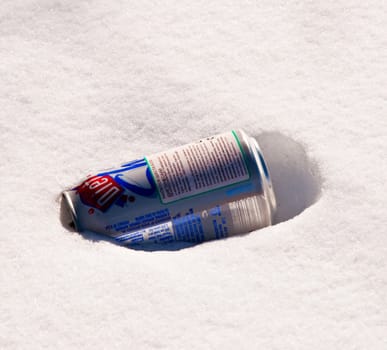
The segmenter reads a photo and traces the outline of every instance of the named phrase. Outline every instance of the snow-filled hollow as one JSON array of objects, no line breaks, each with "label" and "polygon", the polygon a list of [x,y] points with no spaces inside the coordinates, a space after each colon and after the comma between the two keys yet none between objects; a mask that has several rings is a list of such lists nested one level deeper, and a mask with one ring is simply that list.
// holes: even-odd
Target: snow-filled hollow
[{"label": "snow-filled hollow", "polygon": [[308,155],[302,144],[278,132],[265,132],[256,137],[265,156],[265,159],[269,168],[277,202],[277,210],[273,222],[275,224],[288,220],[303,212],[307,208],[312,205],[319,199],[323,180],[320,173],[317,160],[311,159]]},{"label": "snow-filled hollow", "polygon": [[[276,206],[272,222],[273,225],[289,220],[298,215],[317,201],[321,193],[322,180],[318,166],[316,161],[309,158],[302,144],[278,132],[265,132],[254,137],[259,143],[261,149],[265,155],[266,164],[270,172],[270,176],[276,200]],[[60,211],[59,215],[62,226],[70,231],[76,230],[74,223],[74,219],[71,214],[66,199],[60,198]],[[184,248],[193,246],[187,242],[174,242],[176,243],[163,245],[161,244],[136,246],[131,248],[149,250],[174,250],[178,248]],[[96,240],[105,240],[112,243],[119,244],[105,234],[84,230],[80,233],[87,239]]]}]

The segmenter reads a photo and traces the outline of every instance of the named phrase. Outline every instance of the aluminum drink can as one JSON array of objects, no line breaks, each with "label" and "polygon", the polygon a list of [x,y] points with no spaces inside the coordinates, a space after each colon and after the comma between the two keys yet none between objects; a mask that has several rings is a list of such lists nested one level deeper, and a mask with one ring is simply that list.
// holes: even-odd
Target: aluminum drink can
[{"label": "aluminum drink can", "polygon": [[276,210],[276,201],[268,169],[257,141],[241,130],[236,130],[199,140],[190,144],[131,161],[114,168],[102,171],[88,177],[74,188],[63,192],[63,197],[77,231],[90,231],[108,235],[121,244],[125,245],[179,241],[200,242],[249,232],[272,224],[273,217]]}]

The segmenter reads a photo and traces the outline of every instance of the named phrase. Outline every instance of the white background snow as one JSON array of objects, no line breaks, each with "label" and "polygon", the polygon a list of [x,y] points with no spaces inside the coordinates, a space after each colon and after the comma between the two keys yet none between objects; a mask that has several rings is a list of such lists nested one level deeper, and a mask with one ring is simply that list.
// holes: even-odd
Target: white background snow
[{"label": "white background snow", "polygon": [[[0,13],[0,349],[387,349],[387,3],[383,1],[340,0],[324,1],[203,1],[1,0]],[[90,172],[228,130],[242,128],[260,140],[273,175],[280,206],[278,224],[247,235],[178,250],[143,251],[124,248],[92,236],[83,235],[67,230],[60,221],[60,193]]]}]

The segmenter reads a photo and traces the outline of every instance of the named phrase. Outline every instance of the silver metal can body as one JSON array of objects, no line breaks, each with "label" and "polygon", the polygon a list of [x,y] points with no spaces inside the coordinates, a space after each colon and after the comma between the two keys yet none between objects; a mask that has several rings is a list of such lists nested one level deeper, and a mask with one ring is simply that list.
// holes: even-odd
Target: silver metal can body
[{"label": "silver metal can body", "polygon": [[268,169],[256,140],[240,130],[236,130],[207,138],[176,148],[132,161],[115,168],[109,169],[88,177],[78,187],[62,192],[77,231],[91,231],[108,235],[124,245],[143,243],[181,241],[200,242],[249,232],[271,224],[276,208],[276,203]]}]

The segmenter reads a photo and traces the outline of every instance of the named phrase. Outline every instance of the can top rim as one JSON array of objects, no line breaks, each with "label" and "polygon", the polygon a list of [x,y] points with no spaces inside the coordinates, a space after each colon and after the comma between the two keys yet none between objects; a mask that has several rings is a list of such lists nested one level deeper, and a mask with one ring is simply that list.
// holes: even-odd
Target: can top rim
[{"label": "can top rim", "polygon": [[65,202],[65,205],[67,210],[70,215],[76,231],[81,232],[81,227],[80,227],[78,218],[72,201],[70,195],[70,191],[66,191],[62,192],[62,200],[66,201]]}]

